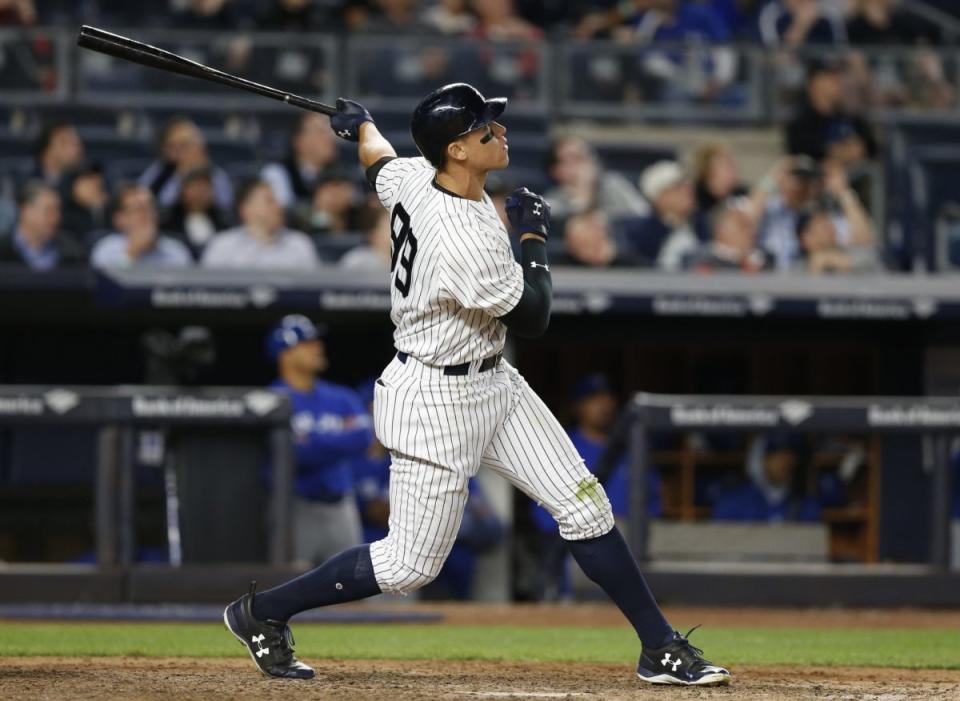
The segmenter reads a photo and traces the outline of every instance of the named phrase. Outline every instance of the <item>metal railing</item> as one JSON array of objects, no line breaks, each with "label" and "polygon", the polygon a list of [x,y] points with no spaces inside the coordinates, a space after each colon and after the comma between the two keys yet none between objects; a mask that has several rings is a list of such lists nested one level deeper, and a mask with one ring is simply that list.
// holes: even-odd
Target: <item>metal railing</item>
[{"label": "metal railing", "polygon": [[[799,52],[773,51],[754,45],[662,44],[561,40],[538,42],[496,42],[428,36],[387,36],[239,32],[225,33],[132,29],[119,31],[242,76],[327,101],[346,94],[376,109],[405,111],[428,90],[449,81],[474,82],[482,91],[509,96],[516,112],[572,118],[640,119],[697,122],[769,122],[782,119],[794,109],[804,89],[806,67],[813,59],[834,58],[842,62],[845,99],[881,118],[902,115],[956,115],[960,110],[960,54],[956,50],[916,47],[803,49]],[[175,76],[76,48],[73,29],[0,30],[0,106],[49,103],[207,110],[237,109],[263,111],[283,109],[282,105],[207,83]]]}]

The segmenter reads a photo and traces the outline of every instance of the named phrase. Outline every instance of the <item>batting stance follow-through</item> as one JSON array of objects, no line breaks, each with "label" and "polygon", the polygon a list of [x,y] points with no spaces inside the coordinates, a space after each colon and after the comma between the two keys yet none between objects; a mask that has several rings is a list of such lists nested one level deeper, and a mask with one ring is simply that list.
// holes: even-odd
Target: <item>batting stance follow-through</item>
[{"label": "batting stance follow-through", "polygon": [[288,620],[298,612],[389,592],[405,594],[435,579],[454,543],[468,493],[468,482],[482,465],[497,472],[550,511],[578,564],[611,598],[634,627],[643,646],[636,673],[641,680],[659,684],[696,685],[728,684],[730,672],[703,659],[702,652],[667,623],[617,527],[604,489],[586,468],[564,430],[518,372],[501,358],[507,329],[524,338],[543,334],[549,321],[552,289],[545,244],[550,233],[548,204],[540,196],[520,187],[508,198],[506,207],[513,234],[520,237],[521,263],[515,261],[507,233],[483,187],[488,173],[508,166],[506,128],[497,121],[507,105],[506,98],[486,99],[469,84],[450,84],[426,96],[414,111],[410,130],[423,158],[398,158],[363,105],[341,98],[330,124],[339,137],[359,143],[359,159],[390,218],[392,236],[391,295],[396,355],[376,382],[374,414],[376,436],[391,452],[389,533],[384,539],[341,552],[316,569],[261,594],[252,590],[226,607],[223,617],[228,628],[246,647],[261,672],[278,677],[312,679],[315,671],[295,658]]}]

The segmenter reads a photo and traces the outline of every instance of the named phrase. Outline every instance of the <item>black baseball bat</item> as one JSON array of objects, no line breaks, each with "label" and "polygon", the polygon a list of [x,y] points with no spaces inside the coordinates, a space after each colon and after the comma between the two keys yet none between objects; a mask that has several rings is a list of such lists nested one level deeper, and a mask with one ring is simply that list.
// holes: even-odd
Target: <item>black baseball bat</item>
[{"label": "black baseball bat", "polygon": [[85,25],[81,27],[77,42],[78,46],[150,67],[159,69],[189,77],[198,78],[226,85],[280,101],[303,109],[330,115],[336,114],[336,109],[326,104],[238,77],[156,47],[94,27]]}]

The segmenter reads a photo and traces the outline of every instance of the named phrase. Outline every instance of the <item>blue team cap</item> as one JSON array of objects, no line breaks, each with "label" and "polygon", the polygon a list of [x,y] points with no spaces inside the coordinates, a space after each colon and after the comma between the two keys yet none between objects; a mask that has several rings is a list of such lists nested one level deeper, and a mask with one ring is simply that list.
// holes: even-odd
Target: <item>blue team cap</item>
[{"label": "blue team cap", "polygon": [[287,349],[306,341],[317,339],[326,336],[327,330],[324,325],[316,325],[304,315],[292,314],[284,317],[276,327],[269,334],[266,341],[266,349],[268,357],[275,362],[282,352]]},{"label": "blue team cap", "polygon": [[571,401],[580,401],[595,394],[603,392],[612,392],[608,378],[603,373],[593,373],[585,376],[578,381],[571,392]]}]

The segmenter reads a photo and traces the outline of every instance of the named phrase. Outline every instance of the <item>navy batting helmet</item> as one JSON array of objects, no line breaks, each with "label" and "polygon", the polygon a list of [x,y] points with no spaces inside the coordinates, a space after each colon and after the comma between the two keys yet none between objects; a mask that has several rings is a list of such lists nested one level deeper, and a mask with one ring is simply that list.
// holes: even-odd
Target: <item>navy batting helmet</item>
[{"label": "navy batting helmet", "polygon": [[414,111],[411,123],[411,133],[414,141],[423,156],[438,169],[445,164],[446,147],[458,138],[497,119],[507,106],[507,98],[502,97],[487,99],[475,88],[465,83],[452,83],[432,92],[421,101]]},{"label": "navy batting helmet", "polygon": [[276,361],[284,350],[303,342],[320,338],[326,335],[326,327],[322,325],[318,327],[304,315],[294,314],[285,316],[267,337],[266,344],[267,355],[271,360]]}]

